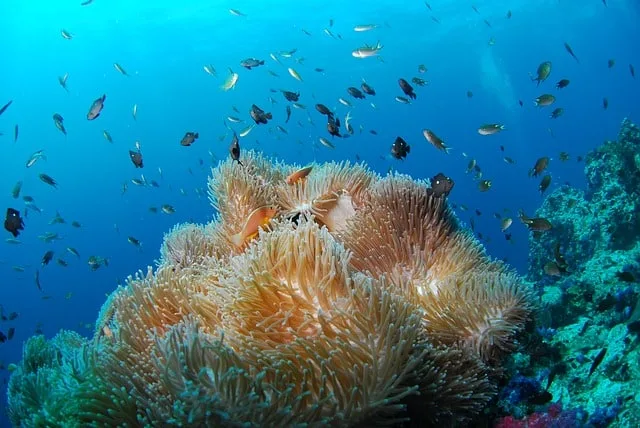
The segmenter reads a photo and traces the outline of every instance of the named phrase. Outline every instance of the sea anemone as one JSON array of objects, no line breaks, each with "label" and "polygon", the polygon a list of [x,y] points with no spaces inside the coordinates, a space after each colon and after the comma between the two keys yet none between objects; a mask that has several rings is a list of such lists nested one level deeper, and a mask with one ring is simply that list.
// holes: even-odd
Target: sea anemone
[{"label": "sea anemone", "polygon": [[524,326],[532,309],[533,296],[530,289],[524,286],[519,278],[511,272],[503,270],[469,272],[452,277],[442,282],[439,293],[431,295],[425,307],[424,317],[428,336],[436,343],[461,346],[477,353],[484,361],[495,363],[499,358],[512,351],[516,346],[516,335]]},{"label": "sea anemone", "polygon": [[367,272],[376,277],[384,275],[390,276],[397,284],[406,283],[402,278],[410,280],[411,291],[424,295],[429,292],[437,293],[440,280],[458,272],[465,272],[487,263],[480,246],[457,227],[457,222],[443,199],[432,195],[424,182],[417,182],[404,175],[390,175],[374,184],[362,208],[350,220],[349,227],[336,235],[353,253],[352,264],[356,269]]},{"label": "sea anemone", "polygon": [[170,266],[175,269],[180,269],[184,267],[191,267],[204,264],[210,258],[218,259],[224,257],[231,251],[232,247],[225,238],[224,232],[220,230],[220,223],[216,222],[212,222],[204,226],[188,223],[175,225],[170,232],[165,234],[163,243],[160,251],[161,257],[159,265]]},{"label": "sea anemone", "polygon": [[[369,426],[373,424],[457,424],[470,422],[495,394],[495,385],[488,375],[500,357],[515,348],[516,336],[531,309],[529,290],[503,265],[489,260],[473,237],[461,229],[443,199],[428,192],[426,184],[397,174],[382,179],[361,165],[339,164],[315,165],[303,180],[284,180],[296,168],[273,163],[251,151],[243,157],[244,166],[225,161],[213,171],[209,186],[211,201],[218,212],[207,226],[179,225],[164,237],[158,269],[136,274],[111,294],[99,314],[93,341],[31,339],[24,351],[24,361],[11,378],[9,409],[14,424],[37,425],[45,413],[64,426],[108,425],[187,426],[290,426],[298,425]],[[265,207],[274,207],[271,215],[249,223],[246,218]],[[45,384],[57,387],[55,392],[42,391]]]},{"label": "sea anemone", "polygon": [[466,426],[490,401],[495,395],[497,388],[489,379],[485,365],[475,353],[455,347],[443,346],[434,346],[427,340],[420,340],[415,347],[423,349],[423,357],[410,382],[417,382],[419,386],[419,395],[408,396],[404,401],[407,406],[407,414],[410,419],[410,426],[416,427],[427,426]]},{"label": "sea anemone", "polygon": [[460,229],[453,215],[446,206],[444,199],[433,195],[424,183],[412,181],[408,176],[392,175],[379,181],[373,187],[365,204],[349,222],[349,227],[337,237],[353,252],[352,265],[359,270],[367,272],[376,277],[386,276],[414,303],[423,308],[424,326],[430,339],[437,343],[469,347],[487,361],[500,356],[514,347],[515,334],[522,328],[532,308],[530,290],[513,274],[508,272],[501,263],[493,262],[484,255],[482,248],[469,234]]},{"label": "sea anemone", "polygon": [[256,209],[263,206],[274,205],[276,198],[274,183],[284,181],[286,177],[281,169],[256,152],[250,151],[245,154],[242,165],[231,162],[222,162],[217,169],[212,170],[212,175],[209,180],[209,197],[212,205],[218,214],[218,219],[224,235],[231,243],[231,237],[241,230],[248,216]]},{"label": "sea anemone", "polygon": [[352,165],[348,162],[336,163],[336,162],[315,166],[312,172],[305,180],[301,180],[289,185],[283,179],[276,184],[277,199],[287,218],[309,217],[313,216],[316,222],[327,227],[331,233],[345,228],[347,219],[353,216],[357,207],[359,207],[369,186],[377,177],[370,171],[360,164]]}]

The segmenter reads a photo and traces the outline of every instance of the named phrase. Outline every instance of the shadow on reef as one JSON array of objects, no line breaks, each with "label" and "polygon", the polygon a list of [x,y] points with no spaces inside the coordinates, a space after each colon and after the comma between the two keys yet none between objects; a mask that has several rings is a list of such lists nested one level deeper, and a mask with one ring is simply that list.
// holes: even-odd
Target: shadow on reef
[{"label": "shadow on reef", "polygon": [[507,368],[512,378],[500,393],[498,407],[504,416],[498,423],[498,427],[565,426],[640,426],[640,352],[639,347],[640,307],[638,303],[640,272],[640,129],[625,118],[616,141],[608,141],[587,155],[585,171],[588,186],[585,192],[564,185],[546,197],[536,216],[548,219],[553,227],[549,231],[531,234],[528,279],[532,282],[540,300],[536,322],[529,325],[523,343],[527,353],[514,353]]}]

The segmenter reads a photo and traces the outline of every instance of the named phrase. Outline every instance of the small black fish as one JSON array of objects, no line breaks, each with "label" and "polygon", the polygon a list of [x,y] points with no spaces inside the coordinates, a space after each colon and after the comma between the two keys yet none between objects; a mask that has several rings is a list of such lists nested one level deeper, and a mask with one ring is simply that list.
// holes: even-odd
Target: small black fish
[{"label": "small black fish", "polygon": [[290,121],[291,113],[291,108],[288,104],[286,107],[286,118],[285,123],[288,123],[289,119]]},{"label": "small black fish", "polygon": [[431,184],[430,193],[437,197],[445,197],[449,195],[455,184],[453,180],[442,173],[439,173],[431,179]]},{"label": "small black fish", "polygon": [[2,115],[8,108],[11,104],[12,104],[13,100],[10,100],[9,102],[4,105],[4,106],[0,108],[0,115]]},{"label": "small black fish", "polygon": [[252,68],[264,65],[264,60],[258,60],[254,58],[249,58],[242,60],[240,63],[241,66],[249,70],[253,69]]},{"label": "small black fish", "polygon": [[282,91],[282,92],[286,100],[293,102],[297,102],[299,100],[300,94],[299,92],[297,93],[289,91],[283,90]]},{"label": "small black fish", "polygon": [[635,70],[633,65],[631,64],[629,64],[629,70],[632,77],[633,78],[635,78]]},{"label": "small black fish", "polygon": [[[53,259],[54,251],[50,250],[44,254],[44,255],[42,259],[42,266],[46,266]],[[36,270],[36,276],[35,274],[36,282],[39,286],[39,272],[40,271]]]},{"label": "small black fish", "polygon": [[570,80],[566,79],[562,79],[556,83],[556,87],[557,89],[561,89],[565,88],[570,84]]},{"label": "small black fish", "polygon": [[97,118],[100,114],[104,106],[104,102],[106,98],[106,94],[103,94],[103,96],[95,100],[92,104],[87,114],[87,119],[89,120],[93,120]]},{"label": "small black fish", "polygon": [[51,177],[46,174],[42,173],[39,175],[40,180],[49,185],[55,188],[57,188],[57,182]]},{"label": "small black fish", "polygon": [[7,339],[10,340],[14,337],[15,332],[15,328],[14,327],[10,327],[7,332]]},{"label": "small black fish", "polygon": [[[34,276],[34,280],[37,288],[39,289],[37,290],[43,291],[40,283],[39,274],[39,270],[36,269]],[[49,259],[45,264],[45,260],[43,257],[43,265],[48,264],[51,259],[49,257]],[[45,257],[46,257],[49,252],[45,255]],[[51,258],[52,256],[54,254],[51,254]],[[52,252],[50,252],[50,253],[54,253]]]},{"label": "small black fish", "polygon": [[56,113],[53,116],[54,123],[56,127],[57,128],[65,135],[67,135],[67,132],[64,126],[64,119],[60,114]]},{"label": "small black fish", "polygon": [[186,132],[183,138],[181,139],[180,144],[183,146],[189,146],[195,142],[199,137],[199,133],[195,132]]},{"label": "small black fish", "polygon": [[340,130],[339,131],[340,126],[340,122],[338,118],[334,120],[333,116],[329,116],[327,126],[327,131],[328,131],[330,135],[334,136],[341,137]]},{"label": "small black fish", "polygon": [[369,85],[365,82],[364,81],[361,85],[361,88],[362,90],[365,94],[373,96],[376,95],[376,92],[374,88]]},{"label": "small black fish", "polygon": [[401,160],[405,158],[410,151],[410,146],[402,137],[397,137],[393,144],[391,148],[391,155],[395,158]]},{"label": "small black fish", "polygon": [[141,152],[139,151],[135,152],[130,150],[129,151],[130,158],[136,168],[143,168],[143,160]]},{"label": "small black fish", "polygon": [[588,376],[589,378],[594,371],[595,371],[606,355],[607,350],[606,346],[599,351],[599,352],[594,359],[590,368]]},{"label": "small black fish", "polygon": [[551,182],[551,176],[550,174],[546,174],[542,179],[539,185],[539,190],[541,194],[541,195],[546,191],[549,186]]},{"label": "small black fish", "polygon": [[7,211],[4,223],[4,228],[11,233],[15,238],[20,234],[20,230],[24,230],[24,221],[20,216],[20,212],[17,210],[12,208],[8,208]]},{"label": "small black fish", "polygon": [[358,89],[354,87],[349,87],[348,89],[347,87],[347,92],[353,97],[357,99],[364,99],[365,97],[365,95]]},{"label": "small black fish", "polygon": [[576,61],[576,62],[580,63],[579,59],[577,57],[573,51],[571,46],[566,42],[564,42],[564,46],[566,50]]},{"label": "small black fish", "polygon": [[329,108],[322,104],[316,104],[315,107],[317,111],[324,115],[326,115],[330,118],[334,117],[333,116],[333,114]]},{"label": "small black fish", "polygon": [[550,118],[555,119],[556,119],[563,115],[564,110],[560,107],[559,107],[555,109],[554,109],[550,115]]},{"label": "small black fish", "polygon": [[413,88],[405,79],[401,78],[397,81],[404,94],[413,99],[416,99],[416,95]]},{"label": "small black fish", "polygon": [[267,124],[269,119],[270,121],[272,118],[272,114],[270,113],[266,113],[260,108],[256,105],[254,104],[253,103],[250,111],[250,115],[257,125],[262,124]]},{"label": "small black fish", "polygon": [[2,343],[6,342],[7,338],[5,334],[4,333],[0,331],[0,343]]},{"label": "small black fish", "polygon": [[231,144],[229,148],[229,150],[231,157],[233,161],[237,161],[239,165],[243,166],[242,162],[240,160],[240,155],[241,151],[239,143],[239,140],[235,132],[234,133]]}]

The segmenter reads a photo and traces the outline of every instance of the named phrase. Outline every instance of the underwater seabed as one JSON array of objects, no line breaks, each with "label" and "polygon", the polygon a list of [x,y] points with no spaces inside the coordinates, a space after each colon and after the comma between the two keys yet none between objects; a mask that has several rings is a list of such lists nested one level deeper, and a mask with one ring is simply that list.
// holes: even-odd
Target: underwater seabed
[{"label": "underwater seabed", "polygon": [[[274,162],[253,151],[246,154],[242,167],[228,159],[213,170],[209,183],[210,199],[219,214],[209,225],[180,224],[165,236],[158,267],[136,274],[110,296],[99,314],[93,339],[64,330],[48,342],[43,336],[30,337],[9,383],[9,416],[15,426],[287,426],[300,425],[365,426],[388,424],[399,426],[604,426],[614,421],[618,426],[640,426],[638,349],[640,250],[639,240],[640,130],[626,119],[617,141],[609,141],[586,157],[587,192],[561,187],[547,197],[535,216],[548,218],[554,228],[531,238],[530,269],[526,282],[505,265],[489,259],[480,243],[460,225],[443,197],[431,190],[428,183],[395,173],[381,178],[361,164],[335,163],[316,165],[305,176],[299,167]],[[545,275],[545,264],[557,263],[557,276]]]}]

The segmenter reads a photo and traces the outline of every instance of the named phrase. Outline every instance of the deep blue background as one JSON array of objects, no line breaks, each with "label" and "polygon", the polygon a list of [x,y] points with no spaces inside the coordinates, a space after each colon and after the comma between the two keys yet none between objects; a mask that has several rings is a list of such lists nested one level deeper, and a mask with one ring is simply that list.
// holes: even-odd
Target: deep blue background
[{"label": "deep blue background", "polygon": [[[163,235],[177,222],[210,220],[213,212],[205,196],[198,197],[195,188],[205,189],[209,167],[226,157],[230,136],[222,121],[227,115],[240,116],[247,122],[232,126],[238,131],[249,124],[248,110],[253,102],[274,114],[273,122],[257,128],[241,141],[243,149],[255,148],[299,164],[360,158],[381,174],[391,168],[424,179],[442,171],[457,182],[450,201],[470,207],[459,215],[465,223],[472,216],[491,256],[508,259],[521,273],[526,271],[528,233],[516,219],[511,229],[512,243],[506,242],[492,213],[509,209],[514,220],[520,207],[531,214],[541,204],[537,180],[526,176],[538,156],[551,156],[552,188],[565,181],[584,187],[583,164],[574,160],[607,139],[615,139],[622,117],[638,118],[639,80],[630,77],[629,63],[640,69],[637,2],[609,0],[606,8],[600,0],[519,2],[515,1],[480,1],[473,2],[432,0],[432,12],[421,1],[403,2],[287,1],[251,2],[97,0],[84,8],[79,1],[5,1],[0,6],[0,106],[12,98],[13,104],[0,118],[0,209],[25,207],[22,200],[11,199],[14,182],[24,180],[22,195],[32,195],[43,214],[29,213],[20,245],[0,244],[0,300],[5,312],[17,311],[21,316],[13,323],[1,323],[0,330],[16,327],[14,340],[0,345],[0,362],[18,362],[22,344],[40,324],[48,338],[64,327],[90,336],[100,306],[119,281],[157,260]],[[345,140],[334,139],[335,151],[318,145],[319,136],[327,137],[323,118],[312,107],[318,101],[335,109],[341,118],[351,110],[356,131],[362,124],[364,132]],[[410,105],[396,103],[398,77],[410,79],[416,75],[430,81],[429,86],[415,88],[419,98]],[[285,98],[269,89],[297,90],[308,110],[293,110],[292,120],[285,126]],[[553,107],[534,108],[533,99],[544,93],[554,93],[566,114],[555,121],[548,117]],[[471,175],[465,173],[469,159],[474,157],[493,186],[489,192],[480,193]],[[352,58],[352,49],[379,41],[383,43],[382,60]],[[389,158],[389,148],[397,135],[412,145],[409,157],[402,162]],[[359,85],[363,77],[379,94],[361,101],[348,97],[346,87]],[[550,80],[537,87],[528,77],[542,61],[553,61]],[[421,129],[432,128],[452,149],[448,156],[425,142]],[[88,122],[85,115],[92,101],[106,93],[105,110],[97,120]],[[71,264],[66,269],[53,263],[42,269],[39,259],[50,248]],[[486,138],[475,132],[480,123],[505,123],[507,131]],[[141,144],[146,168],[136,171],[127,156],[137,140]],[[236,89],[225,93],[220,88],[230,67],[241,75]],[[91,273],[86,260],[91,254],[109,258],[109,267]],[[82,229],[48,224],[58,210],[67,221],[81,221]],[[247,57],[265,59],[265,66],[250,71],[240,68],[239,61]],[[161,188],[137,187],[129,182],[141,174],[160,183]],[[26,170],[28,155],[43,148],[48,159]],[[200,139],[190,148],[178,144],[187,130],[200,132]],[[47,231],[58,232],[64,239],[48,246],[36,237]],[[280,58],[282,65],[268,58],[270,53],[299,49],[292,59]],[[42,184],[37,174],[48,173],[60,183],[57,190]],[[174,205],[176,214],[149,213],[149,206]],[[67,138],[54,127],[53,113],[64,116]],[[352,30],[356,24],[379,24],[375,31],[357,33]],[[36,267],[40,269],[44,294],[36,289],[33,278]],[[57,77],[69,72],[68,94],[58,85]],[[569,42],[580,59],[579,64],[565,52],[563,42]],[[572,80],[568,88],[557,92],[554,84],[563,77]],[[144,243],[142,252],[126,241],[130,234]],[[300,83],[287,74],[287,67],[294,67],[304,79]],[[557,158],[560,151],[570,152],[572,160],[562,164]],[[64,251],[68,245],[80,250],[80,261]],[[219,76],[205,74],[203,65],[214,64]],[[112,67],[117,61],[131,76],[123,76]],[[351,109],[338,104],[339,96],[352,101]],[[62,28],[75,35],[71,41],[60,37]],[[20,138],[13,143],[13,125],[19,124]],[[243,11],[247,17],[232,16],[229,7]],[[103,129],[113,135],[113,145],[103,139]],[[131,115],[132,105],[139,104],[137,122]],[[502,161],[505,154],[518,162],[513,166]],[[428,73],[418,75],[418,64],[426,64]],[[279,123],[290,132],[286,136],[274,128]],[[25,273],[14,272],[12,265],[25,265]],[[603,96],[609,99],[609,109],[602,110]],[[606,68],[609,57],[617,61],[612,69]],[[335,39],[322,32],[329,27]],[[129,191],[120,192],[125,181]]]}]

